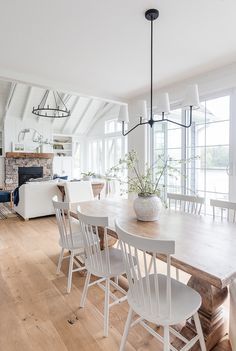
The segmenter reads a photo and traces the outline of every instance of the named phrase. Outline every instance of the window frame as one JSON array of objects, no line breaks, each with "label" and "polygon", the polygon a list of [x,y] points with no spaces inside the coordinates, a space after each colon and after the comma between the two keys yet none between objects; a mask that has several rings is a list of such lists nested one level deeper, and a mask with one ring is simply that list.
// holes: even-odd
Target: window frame
[{"label": "window frame", "polygon": [[[233,117],[236,113],[236,89],[229,89],[213,94],[208,94],[200,97],[200,102],[204,103],[211,100],[227,96],[229,96],[229,119],[217,121],[209,122],[204,121],[204,129],[207,124],[219,123],[229,121],[229,144],[221,144],[217,146],[225,146],[229,147],[229,167],[228,175],[229,173],[228,193],[227,193],[230,202],[234,198],[236,199],[236,185],[232,186],[236,179],[236,165],[235,167],[235,171],[233,165],[236,164],[236,153],[232,152],[233,144],[232,146],[233,138],[233,134],[232,130],[236,130],[236,121],[233,121]],[[182,128],[181,137],[181,159],[186,159],[187,155],[187,133],[186,128]],[[155,142],[154,137],[155,133],[153,128],[149,134],[150,155],[149,156],[150,164],[154,163],[154,154],[155,150],[154,148]],[[182,164],[181,169],[182,176],[181,179],[181,193],[186,195],[187,191],[186,182],[184,178],[187,174],[187,165]],[[181,122],[184,123],[186,119],[186,111],[182,109],[180,104],[176,104],[171,106],[171,110],[181,109]],[[192,174],[191,181],[191,188],[194,189],[196,182],[196,172],[197,166],[191,165],[194,170]],[[209,191],[204,191],[205,198],[207,194],[227,194],[225,193],[215,192]],[[168,152],[168,146],[166,142],[164,142],[164,146],[165,156]],[[206,144],[202,147],[205,149],[212,146]],[[194,130],[191,126],[191,133],[195,135]],[[195,151],[196,151],[196,148],[190,148]],[[196,161],[194,160],[190,162],[196,163]],[[206,167],[204,167],[204,171],[206,172]],[[205,183],[204,188],[206,190],[206,185]],[[212,147],[216,147],[215,143]],[[164,181],[166,185],[166,177]],[[206,182],[206,175],[204,178]],[[196,147],[200,148],[201,146]]]}]

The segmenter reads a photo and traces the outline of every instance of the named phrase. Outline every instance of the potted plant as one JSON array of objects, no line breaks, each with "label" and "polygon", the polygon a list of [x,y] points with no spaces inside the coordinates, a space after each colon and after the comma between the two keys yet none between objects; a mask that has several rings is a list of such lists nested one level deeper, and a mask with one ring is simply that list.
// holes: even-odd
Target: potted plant
[{"label": "potted plant", "polygon": [[95,173],[89,171],[87,172],[80,173],[83,175],[83,180],[87,181],[91,181],[94,176],[95,178]]},{"label": "potted plant", "polygon": [[[180,172],[176,166],[176,163],[181,163],[187,161],[177,161],[168,157],[165,161],[161,155],[155,164],[149,167],[146,164],[146,168],[143,174],[140,170],[137,154],[135,151],[130,151],[124,158],[119,161],[118,165],[111,168],[107,174],[107,177],[115,177],[119,179],[120,183],[126,186],[128,192],[137,194],[137,198],[135,199],[133,205],[138,220],[145,221],[154,221],[158,219],[162,205],[161,196],[164,185],[160,184],[163,175],[167,172],[169,176],[176,177]],[[123,180],[121,175],[125,173],[128,174]]]}]

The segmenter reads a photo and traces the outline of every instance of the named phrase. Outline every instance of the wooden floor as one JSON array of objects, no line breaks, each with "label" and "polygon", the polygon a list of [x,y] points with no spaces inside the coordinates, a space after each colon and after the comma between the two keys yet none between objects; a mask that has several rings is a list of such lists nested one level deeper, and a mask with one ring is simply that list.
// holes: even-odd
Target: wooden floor
[{"label": "wooden floor", "polygon": [[[11,351],[19,350],[24,351],[93,351],[97,350],[110,351],[118,350],[128,310],[128,304],[124,303],[111,309],[110,318],[110,330],[108,339],[103,337],[103,319],[99,311],[102,311],[104,295],[99,288],[92,286],[89,290],[87,303],[84,309],[78,309],[85,278],[78,273],[74,274],[72,291],[69,295],[66,293],[67,271],[68,262],[64,261],[62,269],[64,273],[56,276],[56,265],[60,249],[57,243],[58,239],[57,228],[53,217],[36,219],[25,222],[19,218],[15,219],[0,220],[0,351]],[[162,350],[162,345],[140,326],[136,326],[130,331],[126,351],[141,350],[157,351]]]}]

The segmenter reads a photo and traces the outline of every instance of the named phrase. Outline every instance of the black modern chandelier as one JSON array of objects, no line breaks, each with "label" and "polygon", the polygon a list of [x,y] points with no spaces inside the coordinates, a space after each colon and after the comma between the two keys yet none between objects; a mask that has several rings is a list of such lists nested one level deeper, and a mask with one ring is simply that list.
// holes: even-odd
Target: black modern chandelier
[{"label": "black modern chandelier", "polygon": [[34,114],[38,117],[55,118],[62,118],[69,117],[70,115],[70,111],[71,110],[67,109],[66,105],[60,95],[57,91],[52,91],[53,97],[53,105],[50,106],[47,102],[49,95],[50,90],[46,90],[46,91],[38,107],[33,107],[32,113]]},{"label": "black modern chandelier", "polygon": [[149,124],[152,129],[153,124],[159,122],[170,122],[175,124],[181,127],[188,128],[192,125],[192,115],[193,109],[199,108],[199,98],[198,89],[197,85],[190,86],[186,94],[184,101],[183,108],[189,111],[188,117],[186,123],[180,123],[170,119],[166,117],[170,112],[170,105],[168,93],[161,94],[158,98],[157,107],[155,111],[157,115],[161,115],[159,119],[154,119],[153,106],[153,40],[154,37],[153,32],[153,23],[159,16],[159,11],[156,9],[150,9],[145,12],[145,17],[151,24],[151,51],[150,90],[150,119],[147,118],[147,104],[145,100],[139,100],[136,105],[137,109],[136,113],[138,118],[139,118],[139,122],[134,126],[130,130],[126,131],[126,125],[129,121],[128,106],[126,105],[121,105],[119,114],[118,119],[119,122],[122,122],[122,133],[124,137],[139,126]]}]

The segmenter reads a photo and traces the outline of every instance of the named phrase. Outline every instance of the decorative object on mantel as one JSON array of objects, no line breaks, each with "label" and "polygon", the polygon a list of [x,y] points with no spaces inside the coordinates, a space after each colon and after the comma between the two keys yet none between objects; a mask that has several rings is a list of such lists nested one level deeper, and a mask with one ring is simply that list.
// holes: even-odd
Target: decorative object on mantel
[{"label": "decorative object on mantel", "polygon": [[[32,141],[33,143],[37,143],[39,145],[37,149],[38,152],[42,152],[43,151],[42,148],[43,145],[53,145],[53,144],[48,138],[44,138],[44,136],[34,128],[27,128],[21,130],[18,135],[18,141],[19,143],[24,141],[25,137],[25,135],[30,133],[31,131],[32,133]],[[15,144],[13,143],[12,151],[24,151],[24,145],[25,144]],[[20,150],[19,146],[22,146],[23,148],[21,149]],[[18,146],[17,148],[15,147]]]},{"label": "decorative object on mantel", "polygon": [[173,123],[182,127],[189,128],[192,123],[192,113],[193,109],[199,108],[199,100],[198,89],[197,85],[190,86],[188,90],[182,107],[189,111],[189,120],[184,123],[179,123],[175,121],[171,120],[165,117],[170,113],[170,106],[168,93],[165,93],[159,96],[157,103],[157,109],[156,113],[162,117],[159,119],[154,119],[153,106],[153,23],[159,16],[159,11],[156,9],[150,9],[145,12],[145,17],[151,24],[151,66],[150,89],[150,119],[147,118],[147,110],[146,101],[142,100],[137,102],[137,118],[139,118],[139,122],[133,127],[130,130],[126,131],[126,125],[129,121],[128,112],[128,105],[121,105],[120,112],[118,117],[118,121],[122,122],[122,133],[124,137],[139,126],[149,124],[151,128],[154,123],[164,121]]},{"label": "decorative object on mantel", "polygon": [[23,152],[25,151],[25,147],[24,144],[20,143],[12,143],[12,151],[15,152]]},{"label": "decorative object on mantel", "polygon": [[38,107],[33,107],[32,113],[36,115],[37,117],[56,118],[62,118],[69,117],[70,115],[70,110],[68,109],[67,108],[65,103],[60,95],[57,91],[52,91],[54,103],[53,107],[52,104],[50,107],[49,102],[46,101],[48,100],[50,91],[48,90],[47,89]]}]

